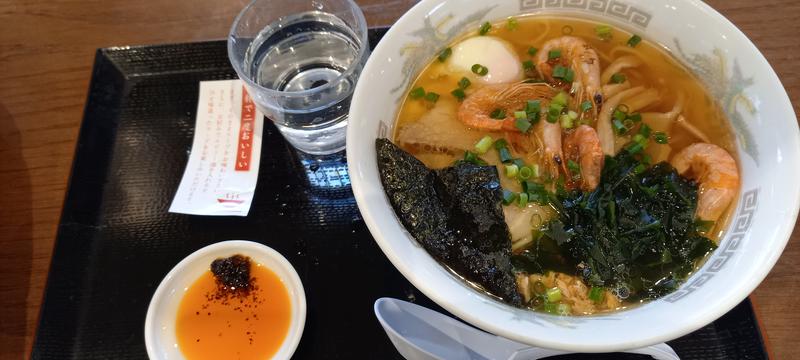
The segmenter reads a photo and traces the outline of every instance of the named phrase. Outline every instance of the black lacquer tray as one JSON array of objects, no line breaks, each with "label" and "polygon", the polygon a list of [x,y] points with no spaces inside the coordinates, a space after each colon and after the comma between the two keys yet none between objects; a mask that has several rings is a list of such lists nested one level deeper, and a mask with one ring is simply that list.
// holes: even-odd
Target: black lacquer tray
[{"label": "black lacquer tray", "polygon": [[[32,355],[33,359],[146,359],[143,328],[148,302],[163,276],[181,259],[197,249],[224,239],[249,239],[269,245],[287,257],[299,272],[306,290],[308,310],[305,332],[294,357],[300,359],[381,359],[400,358],[373,315],[373,301],[382,296],[409,300],[442,311],[401,276],[383,255],[363,223],[350,188],[344,156],[309,158],[292,150],[269,121],[265,126],[259,180],[251,212],[246,218],[190,216],[166,212],[185,168],[192,140],[199,81],[234,78],[223,41],[199,43],[102,49],[97,52],[90,89],[58,233]],[[768,357],[750,301],[746,300],[725,316],[694,333],[669,343],[683,359],[762,359]],[[556,358],[648,358],[619,354],[601,355],[564,355]],[[372,29],[370,40],[373,45],[385,34],[385,29]]]}]

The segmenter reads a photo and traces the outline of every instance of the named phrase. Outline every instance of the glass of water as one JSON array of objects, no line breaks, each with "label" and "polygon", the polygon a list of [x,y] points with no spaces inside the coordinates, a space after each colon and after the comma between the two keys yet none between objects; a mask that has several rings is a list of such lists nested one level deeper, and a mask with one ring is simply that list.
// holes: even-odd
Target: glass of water
[{"label": "glass of water", "polygon": [[276,124],[286,140],[296,148],[309,154],[324,155],[344,150],[348,111],[353,91],[369,52],[366,21],[359,7],[351,0],[254,0],[242,10],[234,22],[228,40],[228,54],[235,71],[243,81],[256,106]]}]

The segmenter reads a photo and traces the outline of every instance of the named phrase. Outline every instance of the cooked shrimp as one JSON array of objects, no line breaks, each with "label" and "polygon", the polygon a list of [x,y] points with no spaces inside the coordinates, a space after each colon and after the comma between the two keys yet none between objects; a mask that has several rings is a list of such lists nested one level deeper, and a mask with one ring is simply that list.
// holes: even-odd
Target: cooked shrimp
[{"label": "cooked shrimp", "polygon": [[592,191],[599,185],[604,159],[604,155],[597,132],[592,127],[585,125],[581,125],[571,134],[566,138],[564,146],[564,153],[567,161],[572,160],[577,162],[580,167],[580,186],[583,191]]},{"label": "cooked shrimp", "polygon": [[[550,85],[539,83],[517,83],[513,84],[507,84],[487,86],[480,89],[466,98],[459,107],[457,116],[462,123],[474,129],[481,129],[493,131],[505,130],[510,131],[519,131],[515,125],[514,111],[524,110],[527,100],[544,100],[548,101],[555,95],[555,91]],[[490,115],[497,110],[503,110],[506,114],[503,119],[494,119]]]},{"label": "cooked shrimp", "polygon": [[547,121],[540,121],[536,128],[536,134],[541,140],[544,151],[544,163],[550,175],[557,178],[560,168],[564,169],[564,159],[562,147],[562,135],[561,126],[557,123],[551,123]]},{"label": "cooked shrimp", "polygon": [[[590,98],[595,105],[593,111],[601,107],[603,100],[600,63],[597,53],[590,45],[580,38],[569,36],[563,36],[546,42],[538,53],[536,58],[537,68],[543,77],[549,81],[553,81],[552,73],[554,65],[560,63],[569,67],[576,73],[575,82],[580,84],[575,95],[579,103]],[[560,58],[550,60],[549,53],[554,50],[561,50]]]},{"label": "cooked shrimp", "polygon": [[672,158],[671,163],[680,174],[689,176],[699,182],[699,191],[696,217],[705,220],[716,221],[723,213],[734,198],[739,185],[739,176],[736,162],[728,152],[716,145],[705,143],[695,143],[683,149]]}]

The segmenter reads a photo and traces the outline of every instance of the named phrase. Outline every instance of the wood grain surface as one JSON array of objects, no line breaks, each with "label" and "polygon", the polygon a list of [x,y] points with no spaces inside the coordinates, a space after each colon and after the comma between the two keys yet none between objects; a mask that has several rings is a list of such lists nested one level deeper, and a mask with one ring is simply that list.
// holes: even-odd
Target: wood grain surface
[{"label": "wood grain surface", "polygon": [[[244,5],[245,1],[185,0],[158,1],[154,0],[0,0],[0,359],[28,358],[30,352],[65,191],[96,49],[110,46],[185,42],[224,38],[235,15]],[[775,69],[787,90],[797,112],[800,99],[800,2],[796,0],[714,0],[708,2],[740,28],[761,50]],[[800,232],[796,226],[791,240],[779,262],[753,295],[774,359],[800,359],[800,349],[794,343],[800,321]],[[390,25],[417,1],[411,0],[358,0],[371,26]]]}]

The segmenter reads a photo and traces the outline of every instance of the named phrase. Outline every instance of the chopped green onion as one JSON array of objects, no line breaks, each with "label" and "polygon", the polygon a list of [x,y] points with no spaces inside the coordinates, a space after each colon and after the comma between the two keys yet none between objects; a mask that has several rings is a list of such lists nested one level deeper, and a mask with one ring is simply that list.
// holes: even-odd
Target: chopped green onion
[{"label": "chopped green onion", "polygon": [[600,303],[603,299],[604,291],[605,290],[601,287],[592,286],[587,297],[591,300],[596,303]]},{"label": "chopped green onion", "polygon": [[538,49],[534,47],[530,47],[527,52],[530,56],[534,56],[538,51]]},{"label": "chopped green onion", "polygon": [[613,28],[609,25],[600,25],[595,28],[596,35],[603,40],[610,40],[612,37]]},{"label": "chopped green onion", "polygon": [[519,167],[515,164],[510,164],[512,165],[505,165],[506,175],[507,177],[511,178],[515,178],[517,175],[519,171]]},{"label": "chopped green onion", "polygon": [[533,172],[532,176],[536,178],[539,178],[540,175],[539,168],[538,164],[533,164],[531,167],[531,168]]},{"label": "chopped green onion", "polygon": [[544,312],[555,315],[558,315],[558,305],[560,304],[549,303],[545,303],[542,308]]},{"label": "chopped green onion", "polygon": [[637,35],[634,35],[628,40],[627,45],[630,47],[636,47],[642,40],[642,38],[641,37]]},{"label": "chopped green onion", "polygon": [[518,168],[521,168],[527,165],[525,163],[522,159],[516,158],[517,159],[513,159],[512,162],[513,164],[517,165]]},{"label": "chopped green onion", "polygon": [[505,110],[501,108],[498,108],[496,109],[490,113],[490,117],[493,119],[502,120],[506,118],[506,112]]},{"label": "chopped green onion", "polygon": [[546,303],[542,305],[542,310],[545,312],[553,315],[566,316],[571,314],[571,307],[567,304]]},{"label": "chopped green onion", "polygon": [[640,126],[639,133],[640,134],[646,139],[650,137],[652,130],[647,124],[643,124]]},{"label": "chopped green onion", "polygon": [[[515,126],[519,131],[523,133],[527,133],[531,127],[532,126],[531,121],[527,119],[527,113],[525,118],[517,118],[515,121]],[[520,112],[524,114],[526,113],[522,112]]]},{"label": "chopped green onion", "polygon": [[627,119],[627,113],[622,111],[618,109],[615,109],[612,116],[615,119],[621,121],[623,121]]},{"label": "chopped green onion", "polygon": [[503,192],[503,204],[505,205],[509,205],[515,201],[517,197],[516,193],[504,189]]},{"label": "chopped green onion", "polygon": [[523,69],[526,71],[531,71],[533,70],[535,66],[533,62],[534,61],[528,60],[524,61],[523,60],[522,66],[523,64]]},{"label": "chopped green onion", "polygon": [[593,105],[591,101],[589,100],[585,100],[587,101],[582,102],[580,106],[581,112],[585,112],[593,108]]},{"label": "chopped green onion", "polygon": [[521,207],[526,207],[528,203],[528,194],[523,192],[518,194],[518,206]]},{"label": "chopped green onion", "polygon": [[552,74],[553,78],[560,79],[566,82],[573,82],[575,77],[575,72],[571,69],[560,65],[556,65],[553,70]]},{"label": "chopped green onion", "polygon": [[576,111],[569,110],[567,114],[568,115],[570,119],[574,120],[578,118],[578,113],[574,112]]},{"label": "chopped green onion", "polygon": [[451,90],[451,94],[455,97],[460,101],[462,101],[465,99],[466,95],[463,89],[459,88],[452,91]]},{"label": "chopped green onion", "polygon": [[563,106],[561,107],[566,107],[568,103],[568,97],[567,93],[562,91],[558,94],[551,100],[551,104],[557,104]]},{"label": "chopped green onion", "polygon": [[508,163],[512,161],[513,159],[510,152],[507,147],[504,147],[498,150],[500,159],[502,163]]},{"label": "chopped green onion", "polygon": [[560,118],[561,127],[565,129],[571,129],[574,125],[573,119],[567,114],[563,114]]},{"label": "chopped green onion", "polygon": [[641,134],[637,134],[633,137],[632,141],[639,143],[640,143],[647,139]]},{"label": "chopped green onion", "polygon": [[529,167],[525,166],[519,169],[519,178],[524,180],[529,179],[533,174],[533,170]]},{"label": "chopped green onion", "polygon": [[655,132],[653,136],[656,143],[661,144],[668,144],[669,140],[668,141],[668,136],[666,133],[662,132]]},{"label": "chopped green onion", "polygon": [[572,173],[577,175],[578,174],[581,172],[580,165],[574,161],[570,159],[567,163],[567,167],[570,171]]},{"label": "chopped green onion", "polygon": [[635,113],[634,114],[630,114],[627,118],[637,123],[642,121],[642,117],[640,113]]},{"label": "chopped green onion", "polygon": [[611,82],[615,84],[620,84],[625,82],[626,81],[626,77],[624,74],[618,73],[616,73],[611,76]]},{"label": "chopped green onion", "polygon": [[439,61],[441,62],[445,62],[452,54],[452,49],[449,47],[447,47],[439,53],[438,58]]},{"label": "chopped green onion", "polygon": [[567,68],[560,65],[556,65],[553,69],[552,74],[553,78],[563,79],[566,75],[568,69]]},{"label": "chopped green onion", "polygon": [[[634,174],[638,174],[637,175],[642,173],[646,170],[646,166],[643,164],[638,164],[633,170]],[[637,145],[639,145],[638,143]]]},{"label": "chopped green onion", "polygon": [[543,185],[537,183],[532,181],[527,180],[521,182],[522,187],[524,192],[531,194],[544,189]]},{"label": "chopped green onion", "polygon": [[510,17],[507,22],[506,27],[509,31],[512,31],[518,28],[518,22],[516,18]]},{"label": "chopped green onion", "polygon": [[547,121],[551,123],[556,123],[559,119],[562,111],[564,107],[562,105],[554,103],[551,103],[548,112],[547,117]]},{"label": "chopped green onion", "polygon": [[557,59],[561,57],[561,51],[560,49],[556,49],[548,52],[548,59],[550,60]]},{"label": "chopped green onion", "polygon": [[523,119],[527,120],[528,118],[528,113],[525,111],[515,111],[514,114],[515,119]]},{"label": "chopped green onion", "polygon": [[494,141],[492,137],[487,135],[488,136],[484,136],[475,146],[475,149],[478,154],[482,155],[488,152],[488,151],[491,147]]},{"label": "chopped green onion", "polygon": [[484,22],[481,26],[479,30],[479,33],[481,36],[485,35],[491,30],[492,26],[489,22]]},{"label": "chopped green onion", "polygon": [[621,121],[616,118],[612,120],[612,126],[617,134],[620,135],[624,135],[628,130]]},{"label": "chopped green onion", "polygon": [[470,151],[466,151],[465,154],[463,161],[477,165],[481,165],[484,166],[489,165],[484,160],[480,158],[474,153]]},{"label": "chopped green onion", "polygon": [[536,124],[540,121],[541,115],[541,113],[540,112],[536,112],[534,113],[529,113],[529,118],[532,124]]},{"label": "chopped green onion", "polygon": [[418,99],[424,97],[426,93],[423,87],[418,87],[414,89],[413,88],[409,94],[412,99]]},{"label": "chopped green onion", "polygon": [[529,114],[533,114],[540,113],[541,111],[541,100],[528,100],[526,103],[525,111]]},{"label": "chopped green onion", "polygon": [[642,143],[638,142],[631,142],[626,148],[627,151],[632,154],[636,154],[644,150],[644,146]]},{"label": "chopped green onion", "polygon": [[626,114],[628,114],[630,109],[629,108],[626,104],[619,104],[616,109],[620,110],[621,111]]},{"label": "chopped green onion", "polygon": [[635,124],[634,123],[633,121],[627,118],[623,121],[624,126],[629,130],[633,128]]},{"label": "chopped green onion", "polygon": [[571,83],[574,81],[575,77],[575,72],[571,69],[567,69],[566,75],[563,78],[563,80],[569,83]]},{"label": "chopped green onion", "polygon": [[508,144],[506,140],[502,138],[494,142],[494,148],[497,150],[507,147]]},{"label": "chopped green onion", "polygon": [[474,64],[471,69],[472,72],[480,76],[483,76],[487,75],[489,71],[488,68],[480,64]]},{"label": "chopped green onion", "polygon": [[557,307],[556,311],[558,315],[564,316],[572,314],[571,313],[571,309],[569,305],[567,304],[558,304]]},{"label": "chopped green onion", "polygon": [[440,96],[440,95],[434,92],[429,92],[425,95],[425,99],[434,103],[436,103],[438,100]]},{"label": "chopped green onion", "polygon": [[562,299],[562,295],[561,291],[558,287],[554,287],[552,288],[547,290],[545,295],[547,299],[547,301],[551,303],[555,303],[561,300]]},{"label": "chopped green onion", "polygon": [[471,85],[471,81],[467,78],[466,77],[462,77],[462,78],[458,83],[458,87],[461,89],[466,89]]}]

